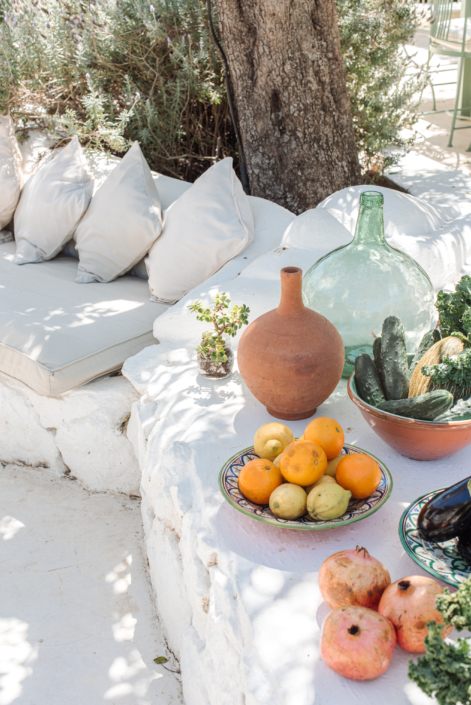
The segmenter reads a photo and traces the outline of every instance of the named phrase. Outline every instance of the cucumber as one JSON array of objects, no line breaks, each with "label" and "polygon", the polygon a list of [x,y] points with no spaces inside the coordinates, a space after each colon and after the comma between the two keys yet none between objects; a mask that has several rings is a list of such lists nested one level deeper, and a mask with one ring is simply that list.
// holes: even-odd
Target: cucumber
[{"label": "cucumber", "polygon": [[460,400],[448,411],[442,414],[434,420],[437,422],[441,422],[443,423],[447,422],[458,421],[471,420],[471,398],[466,400]]},{"label": "cucumber", "polygon": [[361,399],[372,406],[376,406],[386,400],[383,388],[378,371],[373,361],[369,355],[365,353],[358,356],[355,360],[355,378],[356,388]]},{"label": "cucumber", "polygon": [[373,356],[375,365],[379,374],[380,379],[382,383],[383,377],[382,369],[381,354],[381,337],[376,337],[373,344]]},{"label": "cucumber", "polygon": [[436,390],[420,396],[407,399],[385,401],[377,406],[378,410],[384,411],[404,417],[431,421],[435,420],[451,408],[453,404],[453,397],[451,393],[445,390]]},{"label": "cucumber", "polygon": [[408,395],[410,375],[408,365],[406,348],[404,327],[401,320],[396,316],[390,316],[384,320],[382,329],[381,348],[382,380],[386,398],[389,400],[395,400],[406,399]]},{"label": "cucumber", "polygon": [[424,335],[421,341],[413,359],[410,366],[410,373],[412,374],[417,364],[422,358],[429,349],[437,342],[441,339],[440,331],[436,328],[435,328]]}]

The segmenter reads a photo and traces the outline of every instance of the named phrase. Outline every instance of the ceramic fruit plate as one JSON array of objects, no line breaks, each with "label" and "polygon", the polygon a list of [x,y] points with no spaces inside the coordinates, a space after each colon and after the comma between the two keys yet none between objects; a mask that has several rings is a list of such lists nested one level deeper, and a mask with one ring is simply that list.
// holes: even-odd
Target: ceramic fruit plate
[{"label": "ceramic fruit plate", "polygon": [[345,453],[362,453],[373,458],[378,462],[382,476],[380,484],[376,492],[365,500],[351,500],[345,514],[337,519],[324,521],[314,521],[308,515],[296,520],[284,520],[277,517],[271,512],[268,505],[262,506],[252,503],[243,496],[238,487],[238,475],[245,464],[259,457],[255,454],[253,446],[242,450],[225,463],[219,475],[219,487],[226,501],[239,511],[252,518],[277,527],[299,530],[318,530],[334,528],[347,525],[361,520],[376,512],[388,499],[392,490],[393,483],[391,475],[386,466],[377,458],[368,452],[346,443],[343,449]]},{"label": "ceramic fruit plate", "polygon": [[416,500],[404,511],[399,524],[399,534],[403,547],[411,558],[422,568],[433,576],[453,586],[457,586],[471,575],[471,567],[459,554],[457,550],[457,538],[445,542],[435,543],[429,543],[420,538],[417,529],[418,514],[425,504],[443,490],[439,489],[422,496]]}]

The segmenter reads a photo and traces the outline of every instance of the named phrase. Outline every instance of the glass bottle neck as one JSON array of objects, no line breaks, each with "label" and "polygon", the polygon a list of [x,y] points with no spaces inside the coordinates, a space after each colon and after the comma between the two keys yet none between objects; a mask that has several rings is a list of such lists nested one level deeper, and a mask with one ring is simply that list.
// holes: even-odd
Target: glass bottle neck
[{"label": "glass bottle neck", "polygon": [[384,226],[382,202],[382,194],[375,192],[366,192],[361,194],[359,214],[356,227],[355,235],[353,241],[354,245],[366,245],[370,246],[387,244],[384,235]]}]

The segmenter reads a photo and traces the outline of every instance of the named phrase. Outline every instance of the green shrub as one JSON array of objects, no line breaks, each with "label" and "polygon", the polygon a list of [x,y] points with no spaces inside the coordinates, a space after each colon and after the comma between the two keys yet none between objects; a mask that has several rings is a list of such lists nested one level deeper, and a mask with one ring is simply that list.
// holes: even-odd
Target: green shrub
[{"label": "green shrub", "polygon": [[381,172],[383,168],[394,162],[394,156],[383,157],[382,152],[389,146],[404,146],[412,141],[403,136],[403,131],[411,128],[417,118],[416,103],[425,82],[425,75],[417,73],[404,51],[404,45],[411,42],[418,23],[416,13],[418,4],[413,0],[398,2],[383,0],[337,0],[342,51],[346,69],[347,83],[358,150],[363,169]]},{"label": "green shrub", "polygon": [[[10,109],[22,129],[35,124],[45,127],[60,141],[76,133],[85,145],[109,149],[117,154],[124,153],[132,140],[138,139],[152,169],[192,181],[215,160],[224,156],[237,156],[237,149],[227,104],[219,59],[210,41],[204,0],[0,0],[0,112]],[[421,79],[404,77],[408,64],[400,47],[412,37],[415,25],[413,0],[389,4],[383,0],[337,0],[342,44],[356,137],[362,165],[365,170],[380,169],[392,159],[384,160],[381,154],[386,145],[402,145],[401,131],[412,124],[415,115],[408,107]]]},{"label": "green shrub", "polygon": [[24,121],[34,119],[58,135],[78,134],[83,144],[105,147],[119,154],[127,149],[130,141],[138,139],[152,168],[176,176],[194,178],[218,157],[233,155],[235,142],[226,102],[218,57],[208,39],[207,20],[197,0],[86,0],[0,0],[5,14],[0,37],[0,109],[10,108],[13,114]]}]

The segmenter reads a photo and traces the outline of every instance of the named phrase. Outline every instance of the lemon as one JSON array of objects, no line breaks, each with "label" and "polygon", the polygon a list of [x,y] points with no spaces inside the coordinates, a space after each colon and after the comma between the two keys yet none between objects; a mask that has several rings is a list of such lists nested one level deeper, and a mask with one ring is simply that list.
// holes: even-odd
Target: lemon
[{"label": "lemon", "polygon": [[280,458],[282,454],[281,452],[273,461],[273,462],[279,469],[280,465]]},{"label": "lemon", "polygon": [[328,461],[326,470],[325,471],[325,475],[331,476],[331,477],[335,478],[337,467],[341,460],[347,456],[342,452],[336,457]]},{"label": "lemon", "polygon": [[296,519],[302,516],[306,513],[306,509],[307,495],[304,489],[298,485],[286,483],[276,488],[270,495],[269,504],[271,510],[274,515],[280,518],[289,520]]},{"label": "lemon", "polygon": [[312,519],[319,520],[330,520],[335,519],[341,516],[346,512],[351,495],[350,491],[344,490],[339,484],[325,483],[316,487],[309,493],[307,501],[307,510]]},{"label": "lemon", "polygon": [[310,485],[305,488],[306,493],[309,494],[312,489],[322,484],[330,484],[334,483],[337,484],[335,478],[324,474],[318,481]]},{"label": "lemon", "polygon": [[290,429],[285,425],[278,422],[271,422],[261,426],[257,431],[254,438],[254,449],[256,454],[261,458],[273,461],[290,443],[294,441],[294,436]]}]

